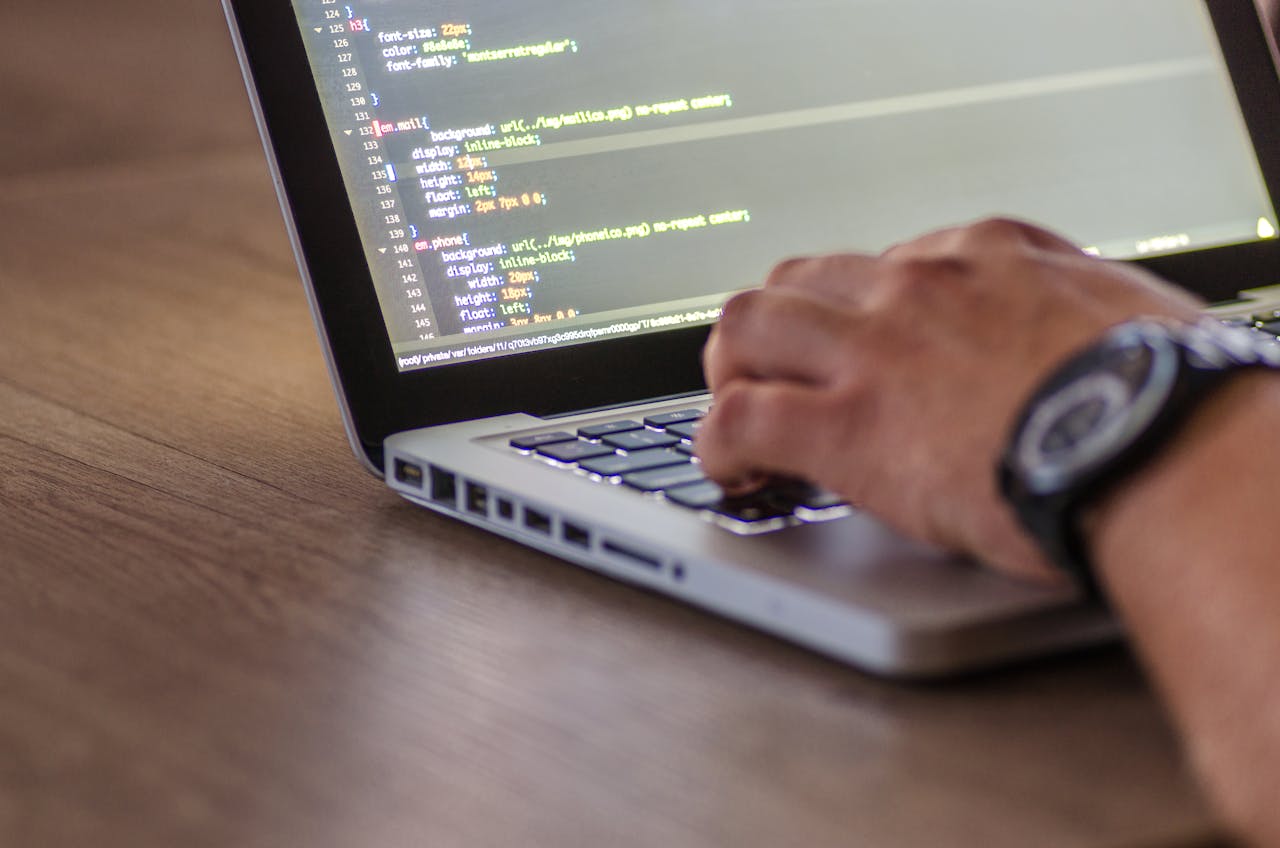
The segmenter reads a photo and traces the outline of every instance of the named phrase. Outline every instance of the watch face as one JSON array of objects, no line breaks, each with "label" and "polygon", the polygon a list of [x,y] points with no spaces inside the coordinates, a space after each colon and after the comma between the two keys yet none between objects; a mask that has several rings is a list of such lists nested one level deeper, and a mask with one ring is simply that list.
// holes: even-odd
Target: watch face
[{"label": "watch face", "polygon": [[1115,334],[1102,344],[1077,359],[1052,379],[1036,401],[1020,432],[1013,457],[1030,491],[1047,495],[1065,489],[1121,452],[1137,435],[1145,431],[1164,404],[1175,382],[1178,354],[1169,339],[1139,332]]}]

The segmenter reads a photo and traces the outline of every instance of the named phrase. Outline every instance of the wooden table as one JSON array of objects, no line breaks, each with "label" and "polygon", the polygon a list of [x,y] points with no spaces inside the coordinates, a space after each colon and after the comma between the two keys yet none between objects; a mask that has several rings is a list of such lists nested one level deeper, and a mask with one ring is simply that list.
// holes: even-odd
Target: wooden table
[{"label": "wooden table", "polygon": [[1128,654],[1117,648],[944,685],[907,687],[877,681],[798,649],[407,506],[359,468],[347,448],[217,4],[65,1],[6,10],[12,38],[0,60],[0,490],[0,845],[366,846],[837,845],[1127,846],[1201,844],[1213,830],[1159,706]]}]

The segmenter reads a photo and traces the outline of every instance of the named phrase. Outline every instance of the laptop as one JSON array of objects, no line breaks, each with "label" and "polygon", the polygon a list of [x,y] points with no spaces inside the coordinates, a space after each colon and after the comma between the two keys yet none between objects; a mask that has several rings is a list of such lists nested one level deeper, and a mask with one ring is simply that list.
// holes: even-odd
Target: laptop
[{"label": "laptop", "polygon": [[946,675],[1115,639],[1117,623],[1071,590],[1024,585],[896,535],[831,494],[799,481],[735,502],[702,477],[690,443],[707,404],[699,353],[725,301],[789,255],[878,250],[926,230],[999,213],[1053,226],[1104,258],[1139,262],[1215,303],[1225,319],[1275,333],[1280,303],[1268,289],[1280,264],[1276,200],[1280,179],[1280,88],[1265,33],[1251,0],[1078,0],[1070,4],[998,0],[973,5],[915,0],[704,0],[694,3],[574,0],[223,0],[354,453],[406,500],[593,570],[682,600],[876,673],[910,679]]}]

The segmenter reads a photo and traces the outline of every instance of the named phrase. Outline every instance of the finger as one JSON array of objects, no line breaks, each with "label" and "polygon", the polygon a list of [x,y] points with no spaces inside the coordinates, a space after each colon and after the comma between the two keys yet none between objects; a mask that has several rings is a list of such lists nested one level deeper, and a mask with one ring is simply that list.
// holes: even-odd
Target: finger
[{"label": "finger", "polygon": [[775,267],[765,282],[765,289],[783,289],[803,292],[815,296],[830,298],[843,303],[859,303],[864,294],[868,283],[874,279],[878,260],[872,256],[860,254],[840,254],[815,258],[805,258],[788,260]]},{"label": "finger", "polygon": [[883,256],[892,259],[925,259],[946,256],[962,256],[978,252],[988,252],[997,248],[1026,247],[1049,252],[1082,255],[1082,250],[1069,240],[1046,229],[1024,221],[1007,218],[990,218],[967,225],[942,229],[892,247]]},{"label": "finger", "polygon": [[787,380],[808,384],[823,384],[834,378],[846,358],[843,354],[858,320],[847,310],[799,292],[770,290],[753,290],[736,296],[728,302],[704,352],[704,373],[712,392],[738,378]]},{"label": "finger", "polygon": [[832,458],[828,439],[823,434],[829,431],[835,421],[825,394],[819,390],[794,383],[742,379],[735,381],[718,394],[696,437],[695,449],[709,478],[729,488],[738,488],[746,481],[763,476],[787,476],[822,482],[823,471],[830,471]]}]

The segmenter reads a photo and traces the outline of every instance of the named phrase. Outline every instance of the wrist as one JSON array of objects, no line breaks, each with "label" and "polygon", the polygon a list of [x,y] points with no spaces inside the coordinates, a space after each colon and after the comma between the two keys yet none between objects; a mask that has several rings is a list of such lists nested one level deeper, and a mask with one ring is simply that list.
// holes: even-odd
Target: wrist
[{"label": "wrist", "polygon": [[1177,569],[1188,550],[1213,544],[1215,538],[1230,532],[1232,494],[1240,482],[1260,472],[1256,465],[1258,446],[1273,438],[1280,423],[1280,374],[1266,371],[1243,371],[1201,405],[1155,458],[1115,485],[1082,513],[1081,527],[1101,582],[1112,595],[1125,595],[1127,563],[1167,560],[1170,569]]},{"label": "wrist", "polygon": [[1206,319],[1194,325],[1171,325],[1142,319],[1117,326],[1099,341],[1068,360],[1042,384],[1029,401],[1011,437],[999,470],[1001,491],[1015,509],[1021,521],[1056,566],[1074,577],[1089,596],[1101,596],[1095,564],[1091,522],[1103,503],[1154,464],[1161,464],[1195,417],[1217,407],[1218,396],[1248,373],[1273,373],[1280,364],[1280,354],[1250,334],[1224,328]]}]

